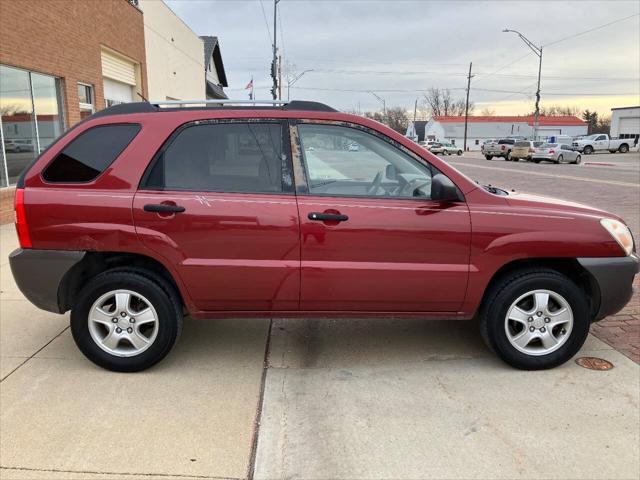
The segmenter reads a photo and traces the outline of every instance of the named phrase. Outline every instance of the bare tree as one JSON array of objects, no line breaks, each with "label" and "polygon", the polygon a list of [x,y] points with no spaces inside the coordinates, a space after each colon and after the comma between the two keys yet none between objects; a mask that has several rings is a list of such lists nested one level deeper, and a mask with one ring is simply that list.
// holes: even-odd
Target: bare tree
[{"label": "bare tree", "polygon": [[432,87],[424,96],[424,102],[429,110],[432,116],[438,116],[443,115],[442,98],[440,89]]},{"label": "bare tree", "polygon": [[408,128],[409,118],[406,110],[401,107],[392,107],[386,109],[386,114],[378,111],[374,112],[365,112],[363,116],[377,121],[383,123],[399,133],[404,134]]},{"label": "bare tree", "polygon": [[[563,106],[559,105],[551,105],[553,106],[543,107],[540,110],[540,114],[546,116],[555,116],[574,115],[578,115],[579,111],[578,107],[567,105]],[[531,115],[535,114],[532,111]]]},{"label": "bare tree", "polygon": [[483,116],[494,116],[496,111],[488,107],[484,107],[486,108],[482,109],[481,114]]},{"label": "bare tree", "polygon": [[[448,89],[431,88],[424,96],[423,101],[432,116],[461,116],[465,114],[466,103],[464,99],[460,99],[456,100],[452,98],[450,90]],[[470,113],[475,109],[473,102],[469,102],[469,111]]]}]

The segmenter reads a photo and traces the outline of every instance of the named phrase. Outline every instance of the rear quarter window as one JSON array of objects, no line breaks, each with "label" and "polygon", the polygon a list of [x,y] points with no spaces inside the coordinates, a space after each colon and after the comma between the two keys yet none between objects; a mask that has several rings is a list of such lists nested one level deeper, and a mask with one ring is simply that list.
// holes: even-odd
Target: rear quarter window
[{"label": "rear quarter window", "polygon": [[140,130],[140,124],[115,124],[94,127],[82,133],[68,144],[43,171],[42,176],[45,181],[53,183],[82,183],[91,181],[98,177],[122,152],[130,143]]}]

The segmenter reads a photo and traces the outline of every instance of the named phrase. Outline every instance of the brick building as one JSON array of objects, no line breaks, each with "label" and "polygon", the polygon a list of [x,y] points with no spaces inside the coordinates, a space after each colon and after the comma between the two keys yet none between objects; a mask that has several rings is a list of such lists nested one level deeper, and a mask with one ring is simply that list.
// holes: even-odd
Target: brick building
[{"label": "brick building", "polygon": [[0,110],[2,122],[2,155],[0,166],[0,223],[5,223],[12,215],[13,188],[1,188],[13,185],[25,166],[43,149],[65,130],[93,112],[113,104],[140,100],[147,97],[145,45],[143,15],[136,0],[106,0],[94,1],[49,0],[45,1],[0,1],[0,17],[4,19],[20,19],[18,28],[15,22],[0,21]]}]

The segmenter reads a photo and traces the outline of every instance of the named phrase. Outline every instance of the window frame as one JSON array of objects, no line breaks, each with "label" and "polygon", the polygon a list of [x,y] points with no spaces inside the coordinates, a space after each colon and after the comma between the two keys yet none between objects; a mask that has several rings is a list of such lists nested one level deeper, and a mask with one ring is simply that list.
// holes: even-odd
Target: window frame
[{"label": "window frame", "polygon": [[[97,182],[121,156],[135,140],[143,129],[142,124],[135,122],[120,122],[116,123],[106,123],[93,126],[82,131],[69,140],[65,144],[44,167],[40,169],[38,175],[42,183],[48,185],[88,185]],[[138,130],[128,143],[124,147],[115,157],[97,176],[90,180],[84,181],[53,181],[44,179],[44,173],[62,153],[66,148],[83,135],[92,130],[112,126],[136,126]],[[57,141],[51,143],[48,148],[54,145]],[[81,125],[81,122],[75,125]],[[64,135],[58,139],[64,138]]]},{"label": "window frame", "polygon": [[[200,192],[224,194],[267,195],[295,195],[295,185],[288,125],[286,119],[270,118],[249,118],[217,119],[212,119],[189,121],[178,126],[165,140],[149,162],[138,184],[138,190],[160,192],[173,191],[178,192]],[[157,163],[179,135],[185,130],[194,126],[228,124],[278,124],[281,128],[281,140],[282,144],[281,159],[281,172],[282,192],[264,192],[217,190],[203,190],[156,188],[158,187],[148,185],[149,178]]]},{"label": "window frame", "polygon": [[[355,129],[370,134],[400,151],[420,168],[426,168],[431,174],[432,179],[436,174],[446,175],[424,158],[416,154],[404,146],[378,131],[355,123],[329,120],[294,120],[289,120],[290,133],[293,155],[296,195],[308,197],[331,198],[345,198],[357,200],[368,199],[419,202],[429,202],[438,203],[438,201],[423,197],[408,197],[373,195],[353,195],[318,193],[309,192],[308,181],[308,174],[298,127],[305,124],[335,126]],[[462,204],[466,202],[463,193],[458,189]]]}]

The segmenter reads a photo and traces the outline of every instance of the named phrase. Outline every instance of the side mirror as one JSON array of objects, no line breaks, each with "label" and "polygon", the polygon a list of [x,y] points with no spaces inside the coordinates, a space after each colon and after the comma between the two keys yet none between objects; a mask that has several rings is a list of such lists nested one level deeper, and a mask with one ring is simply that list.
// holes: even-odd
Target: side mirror
[{"label": "side mirror", "polygon": [[385,174],[386,178],[390,180],[396,180],[397,178],[397,171],[394,165],[390,164],[389,163],[386,167]]},{"label": "side mirror", "polygon": [[458,190],[454,183],[446,176],[442,174],[437,174],[433,176],[431,184],[431,199],[435,201],[452,202],[461,200]]}]

